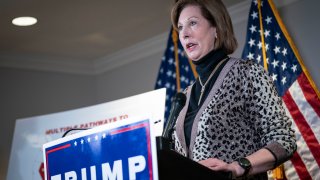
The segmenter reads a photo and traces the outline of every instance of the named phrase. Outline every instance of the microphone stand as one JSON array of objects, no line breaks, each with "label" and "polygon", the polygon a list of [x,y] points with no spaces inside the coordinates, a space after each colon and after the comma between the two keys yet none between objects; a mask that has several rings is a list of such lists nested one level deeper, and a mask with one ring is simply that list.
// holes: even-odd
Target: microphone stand
[{"label": "microphone stand", "polygon": [[172,105],[168,119],[165,127],[161,137],[157,137],[156,141],[157,143],[157,148],[162,150],[163,149],[170,150],[174,150],[174,143],[172,139],[172,134],[174,130],[174,126],[178,116],[180,112],[183,108],[185,106],[186,98],[185,94],[180,92],[174,96],[174,97],[172,101]]}]

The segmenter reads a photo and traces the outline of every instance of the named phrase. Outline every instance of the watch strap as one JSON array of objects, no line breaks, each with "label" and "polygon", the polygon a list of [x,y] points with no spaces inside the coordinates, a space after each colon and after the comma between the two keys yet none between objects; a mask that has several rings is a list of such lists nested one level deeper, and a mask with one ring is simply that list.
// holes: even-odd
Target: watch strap
[{"label": "watch strap", "polygon": [[251,164],[249,160],[247,158],[241,157],[243,158],[240,158],[237,160],[239,165],[245,170],[242,176],[240,177],[244,177],[247,176],[251,168]]}]

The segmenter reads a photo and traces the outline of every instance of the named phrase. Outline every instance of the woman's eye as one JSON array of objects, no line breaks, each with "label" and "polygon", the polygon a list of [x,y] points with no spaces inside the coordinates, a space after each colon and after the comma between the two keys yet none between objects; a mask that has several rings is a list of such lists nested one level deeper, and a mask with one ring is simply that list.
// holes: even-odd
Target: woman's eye
[{"label": "woman's eye", "polygon": [[195,25],[198,24],[194,21],[191,21],[190,24],[191,25]]},{"label": "woman's eye", "polygon": [[182,26],[178,26],[178,31],[181,31],[182,30]]}]

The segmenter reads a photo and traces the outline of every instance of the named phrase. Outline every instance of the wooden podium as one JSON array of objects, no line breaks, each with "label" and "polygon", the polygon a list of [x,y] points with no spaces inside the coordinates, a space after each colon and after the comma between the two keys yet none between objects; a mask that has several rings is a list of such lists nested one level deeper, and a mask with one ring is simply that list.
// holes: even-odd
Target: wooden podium
[{"label": "wooden podium", "polygon": [[217,180],[232,180],[232,172],[226,172],[214,171],[188,158],[181,155],[175,151],[171,150],[169,141],[161,137],[157,137],[157,148],[158,162],[159,180],[176,180],[180,179],[187,180],[204,180],[208,179],[212,180],[216,179]]}]

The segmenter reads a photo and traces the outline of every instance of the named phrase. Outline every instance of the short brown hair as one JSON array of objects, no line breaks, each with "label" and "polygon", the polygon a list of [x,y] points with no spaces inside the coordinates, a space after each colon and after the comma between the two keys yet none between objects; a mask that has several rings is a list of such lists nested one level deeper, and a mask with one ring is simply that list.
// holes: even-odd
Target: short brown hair
[{"label": "short brown hair", "polygon": [[230,16],[225,6],[221,0],[178,0],[173,7],[171,13],[171,20],[174,28],[177,30],[177,26],[179,17],[181,12],[186,6],[191,5],[195,5],[200,7],[202,15],[207,19],[212,26],[216,27],[217,31],[217,37],[214,49],[218,49],[220,48],[224,50],[226,54],[231,54],[236,50],[237,46],[237,41],[235,37],[231,20]]}]

